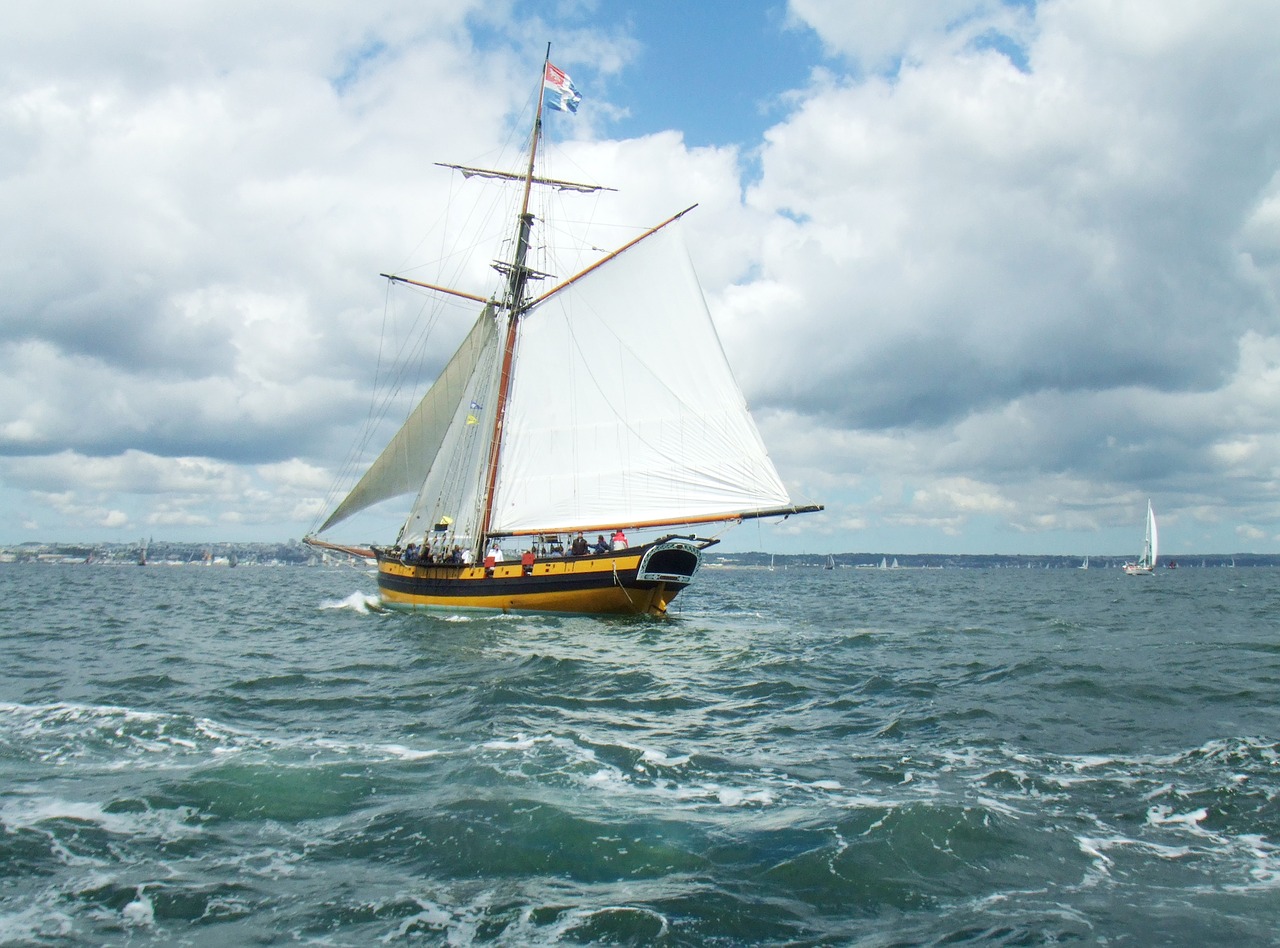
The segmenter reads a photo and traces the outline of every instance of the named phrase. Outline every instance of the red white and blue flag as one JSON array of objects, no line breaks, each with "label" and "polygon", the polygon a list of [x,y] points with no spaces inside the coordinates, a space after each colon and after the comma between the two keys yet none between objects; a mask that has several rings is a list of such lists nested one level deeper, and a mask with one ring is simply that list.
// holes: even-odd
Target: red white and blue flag
[{"label": "red white and blue flag", "polygon": [[547,106],[556,110],[576,113],[581,97],[567,74],[547,61],[544,76],[545,101]]}]

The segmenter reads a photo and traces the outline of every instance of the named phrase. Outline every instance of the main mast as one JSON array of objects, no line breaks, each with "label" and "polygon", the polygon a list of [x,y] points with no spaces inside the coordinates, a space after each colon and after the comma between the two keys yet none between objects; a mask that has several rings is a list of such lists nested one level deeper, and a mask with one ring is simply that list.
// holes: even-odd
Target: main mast
[{"label": "main mast", "polygon": [[529,209],[537,150],[541,134],[545,86],[550,49],[548,45],[538,89],[538,100],[532,134],[526,173],[524,177],[521,210],[518,218],[514,258],[507,269],[508,281],[504,305],[508,313],[508,323],[503,352],[494,424],[485,476],[482,513],[478,538],[482,551],[489,534],[506,407],[512,382],[512,373],[519,323],[524,307],[524,295],[529,273],[525,265],[534,218]]}]

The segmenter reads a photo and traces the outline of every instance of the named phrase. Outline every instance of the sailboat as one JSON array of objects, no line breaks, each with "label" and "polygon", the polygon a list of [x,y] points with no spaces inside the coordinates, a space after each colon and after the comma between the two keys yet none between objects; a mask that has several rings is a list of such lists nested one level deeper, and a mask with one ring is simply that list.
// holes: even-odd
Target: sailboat
[{"label": "sailboat", "polygon": [[1089,558],[1086,554],[1081,564],[1076,568],[1083,570],[1087,570],[1089,567]]},{"label": "sailboat", "polygon": [[[393,545],[353,548],[308,535],[306,543],[376,560],[380,599],[389,609],[661,615],[695,576],[705,549],[720,540],[677,530],[818,511],[822,505],[793,503],[770,458],[727,363],[680,233],[683,210],[564,280],[530,266],[536,220],[529,201],[535,189],[550,187],[561,193],[603,190],[536,174],[545,107],[576,112],[578,93],[567,76],[550,62],[548,46],[525,167],[520,173],[446,165],[464,175],[516,184],[523,192],[508,256],[494,264],[502,279],[492,295],[483,296],[383,273],[387,279],[478,303],[481,311],[466,337],[390,443],[316,531],[321,533],[378,502],[411,494],[415,499]],[[560,279],[544,291],[538,283]]]},{"label": "sailboat", "polygon": [[1156,520],[1150,499],[1147,506],[1146,529],[1142,553],[1136,562],[1125,563],[1122,568],[1127,575],[1153,575],[1158,555],[1158,534]]}]

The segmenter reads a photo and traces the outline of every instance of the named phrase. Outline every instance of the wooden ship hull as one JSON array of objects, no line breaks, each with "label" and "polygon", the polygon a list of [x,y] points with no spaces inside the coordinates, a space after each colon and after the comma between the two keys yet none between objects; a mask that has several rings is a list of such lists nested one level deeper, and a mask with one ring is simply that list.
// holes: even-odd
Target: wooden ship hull
[{"label": "wooden ship hull", "polygon": [[383,606],[398,611],[545,613],[588,615],[664,615],[672,599],[692,581],[708,541],[691,538],[668,538],[622,551],[535,559],[531,565],[512,560],[488,565],[423,564],[402,562],[392,551],[378,550],[378,588]]}]

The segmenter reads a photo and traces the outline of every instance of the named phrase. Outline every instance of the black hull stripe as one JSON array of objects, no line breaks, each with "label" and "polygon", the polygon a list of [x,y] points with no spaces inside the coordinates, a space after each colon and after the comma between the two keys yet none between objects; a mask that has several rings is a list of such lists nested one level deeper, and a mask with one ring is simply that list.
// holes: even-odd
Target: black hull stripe
[{"label": "black hull stripe", "polygon": [[[593,573],[576,575],[565,575],[496,577],[470,580],[404,576],[379,572],[378,581],[380,588],[403,595],[457,598],[503,596],[511,597],[542,593],[556,593],[586,591],[611,587],[618,585],[631,590],[651,590],[660,584],[651,581],[637,582],[635,570],[618,571],[616,582],[613,573]],[[667,582],[667,588],[675,590],[683,589],[689,583]]]}]

